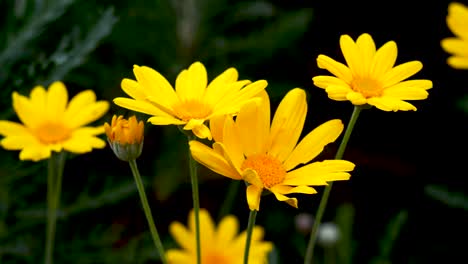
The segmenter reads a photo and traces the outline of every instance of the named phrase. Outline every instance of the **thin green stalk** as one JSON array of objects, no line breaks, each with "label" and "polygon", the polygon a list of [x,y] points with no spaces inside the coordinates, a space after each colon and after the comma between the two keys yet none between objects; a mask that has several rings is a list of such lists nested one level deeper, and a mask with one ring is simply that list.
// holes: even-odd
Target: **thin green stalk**
[{"label": "thin green stalk", "polygon": [[[323,195],[320,201],[319,206],[316,213],[310,237],[306,251],[306,254],[304,263],[309,264],[313,262],[313,257],[314,249],[317,237],[318,229],[326,207],[327,203],[333,184],[331,181],[325,188]],[[355,106],[345,132],[342,140],[335,156],[336,160],[342,159],[343,156],[352,131],[360,113],[363,108],[362,106]]]},{"label": "thin green stalk", "polygon": [[132,171],[136,184],[144,211],[150,230],[155,246],[163,263],[167,264],[167,261],[164,249],[154,222],[149,204],[146,196],[144,187],[137,165],[136,160],[133,159],[128,161]]},{"label": "thin green stalk", "polygon": [[249,253],[252,235],[255,224],[255,223],[257,212],[256,210],[251,210],[249,215],[246,238],[245,250],[244,257],[244,264],[248,264]]},{"label": "thin green stalk", "polygon": [[[201,251],[200,232],[200,228],[199,213],[200,209],[199,200],[198,179],[197,170],[197,164],[195,160],[194,160],[192,156],[189,147],[188,151],[189,167],[191,180],[192,192],[193,207],[195,219],[195,228],[196,244],[197,260],[197,264],[201,264]],[[188,141],[194,139],[193,136],[188,136]]]},{"label": "thin green stalk", "polygon": [[57,211],[59,204],[60,199],[61,189],[65,159],[65,152],[55,153],[53,152],[50,157],[48,163],[47,191],[47,214],[46,237],[46,245],[44,257],[44,264],[53,264],[53,254],[55,235],[56,229]]},{"label": "thin green stalk", "polygon": [[231,209],[235,200],[240,184],[241,181],[233,180],[234,181],[230,181],[229,187],[223,203],[221,208],[219,212],[218,219],[219,221],[230,212]]}]

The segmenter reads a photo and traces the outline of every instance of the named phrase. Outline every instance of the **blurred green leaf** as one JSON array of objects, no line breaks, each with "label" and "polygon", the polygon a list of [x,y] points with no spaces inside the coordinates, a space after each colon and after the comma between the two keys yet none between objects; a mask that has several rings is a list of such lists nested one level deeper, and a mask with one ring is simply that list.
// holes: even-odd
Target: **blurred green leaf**
[{"label": "blurred green leaf", "polygon": [[438,185],[427,185],[425,188],[425,193],[432,198],[441,202],[452,208],[460,208],[468,211],[468,199],[467,195],[461,192],[454,192],[449,190],[445,187]]}]

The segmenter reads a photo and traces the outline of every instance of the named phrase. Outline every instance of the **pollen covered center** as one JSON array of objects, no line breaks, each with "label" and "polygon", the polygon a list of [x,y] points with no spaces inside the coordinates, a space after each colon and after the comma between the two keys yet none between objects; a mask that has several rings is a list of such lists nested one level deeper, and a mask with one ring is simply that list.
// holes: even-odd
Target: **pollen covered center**
[{"label": "pollen covered center", "polygon": [[37,136],[42,143],[49,144],[53,144],[61,142],[67,140],[71,135],[71,130],[64,125],[60,123],[46,122],[38,127],[35,132]]},{"label": "pollen covered center", "polygon": [[243,163],[240,169],[244,170],[249,168],[255,170],[263,183],[265,187],[270,188],[284,181],[286,175],[286,171],[283,166],[281,162],[275,158],[265,154],[259,154],[248,157]]},{"label": "pollen covered center", "polygon": [[383,88],[381,84],[376,80],[371,78],[365,77],[363,78],[356,78],[352,80],[351,85],[352,89],[357,92],[361,93],[365,98],[376,97],[381,96],[382,94]]},{"label": "pollen covered center", "polygon": [[187,100],[189,101],[179,102],[172,106],[175,115],[182,120],[187,122],[192,119],[204,119],[208,117],[212,112],[212,108],[202,102],[198,100]]}]

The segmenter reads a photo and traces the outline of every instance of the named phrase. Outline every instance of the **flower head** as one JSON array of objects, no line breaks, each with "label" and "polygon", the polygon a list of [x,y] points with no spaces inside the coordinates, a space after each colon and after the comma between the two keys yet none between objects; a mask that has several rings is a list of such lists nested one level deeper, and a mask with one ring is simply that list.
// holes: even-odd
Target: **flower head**
[{"label": "flower head", "polygon": [[51,151],[59,152],[63,150],[75,153],[84,153],[89,152],[94,148],[101,148],[105,147],[105,141],[95,136],[104,133],[104,126],[94,127],[84,126],[104,116],[109,107],[109,103],[105,101],[96,101],[96,94],[91,90],[82,91],[68,102],[68,91],[62,82],[54,82],[49,87],[47,91],[41,86],[34,87],[29,98],[13,92],[12,96],[14,109],[22,123],[18,123],[4,120],[0,120],[0,135],[6,136],[0,142],[5,149],[12,150],[21,150],[19,157],[22,160],[30,160],[37,161],[51,157]]},{"label": "flower head", "polygon": [[236,180],[244,180],[250,184],[247,188],[247,201],[251,210],[259,210],[260,197],[264,189],[273,193],[279,201],[283,201],[297,208],[297,199],[285,196],[292,193],[315,194],[316,190],[309,186],[320,185],[326,185],[328,181],[343,180],[348,180],[350,176],[349,171],[353,170],[355,164],[344,160],[326,160],[309,164],[296,168],[302,164],[306,164],[320,154],[327,144],[335,141],[343,130],[343,123],[339,120],[331,120],[321,125],[309,133],[298,143],[303,128],[307,111],[306,95],[303,89],[297,88],[290,91],[281,101],[270,125],[270,107],[267,92],[262,93],[263,100],[251,102],[242,107],[235,120],[230,116],[223,121],[215,118],[210,124],[214,136],[215,142],[211,148],[197,141],[190,141],[190,150],[195,160],[217,173]]},{"label": "flower head", "polygon": [[453,2],[448,5],[448,14],[446,20],[447,25],[452,32],[456,36],[454,37],[446,38],[441,41],[441,45],[444,50],[453,55],[447,59],[447,63],[452,67],[456,69],[468,69],[468,7],[460,3]]},{"label": "flower head", "polygon": [[119,116],[113,115],[112,121],[110,125],[106,122],[104,126],[108,141],[112,149],[118,158],[122,160],[127,161],[138,158],[141,154],[143,145],[144,131],[144,125],[142,121],[138,122],[135,116],[130,117],[128,120],[123,118],[123,116]]},{"label": "flower head", "polygon": [[184,130],[191,130],[197,137],[211,139],[211,132],[204,123],[214,117],[227,114],[234,114],[238,112],[241,106],[250,100],[267,86],[267,82],[262,80],[252,83],[247,80],[238,81],[238,72],[233,68],[229,68],[208,84],[207,71],[201,62],[195,62],[189,68],[182,71],[178,76],[175,83],[175,90],[165,78],[158,72],[148,67],[135,65],[133,70],[137,80],[124,79],[121,84],[123,90],[132,98],[117,98],[113,101],[121,107],[151,115],[148,121],[155,125],[182,125]]},{"label": "flower head", "polygon": [[374,42],[371,36],[365,33],[359,36],[355,43],[348,34],[341,36],[340,41],[341,49],[347,64],[347,66],[325,55],[319,55],[317,59],[318,67],[330,71],[334,76],[317,76],[313,78],[313,82],[317,87],[325,89],[329,98],[339,101],[344,101],[349,100],[355,105],[361,105],[368,104],[385,111],[412,110],[416,110],[416,107],[403,100],[419,100],[426,99],[428,95],[427,89],[433,88],[430,80],[404,80],[417,73],[422,69],[422,63],[418,61],[407,62],[394,67],[397,56],[397,47],[395,41],[389,41],[377,50]]},{"label": "flower head", "polygon": [[[214,224],[212,219],[209,214],[205,209],[200,209],[201,257],[201,263],[206,264],[240,264],[242,263],[246,239],[246,231],[238,234],[239,228],[239,223],[236,217],[232,215],[227,216],[223,218],[217,227]],[[173,222],[170,226],[170,232],[176,241],[183,249],[171,249],[167,251],[167,256],[169,264],[195,264],[197,255],[196,251],[195,236],[195,226],[194,213],[192,209],[189,216],[188,229],[179,222]],[[254,264],[260,264],[267,263],[267,255],[273,248],[273,244],[262,240],[264,233],[263,228],[256,225],[253,229],[249,258],[249,263]]]}]

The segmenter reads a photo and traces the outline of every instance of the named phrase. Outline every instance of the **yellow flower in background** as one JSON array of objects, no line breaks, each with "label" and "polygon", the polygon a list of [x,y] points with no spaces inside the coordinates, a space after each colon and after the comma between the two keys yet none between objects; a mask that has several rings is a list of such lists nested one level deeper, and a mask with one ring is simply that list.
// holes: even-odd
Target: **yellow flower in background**
[{"label": "yellow flower in background", "polygon": [[[243,263],[243,259],[246,239],[246,232],[244,231],[239,234],[239,223],[236,217],[232,215],[227,216],[222,219],[218,226],[215,225],[207,210],[201,208],[200,213],[201,247],[201,263],[206,264],[239,264]],[[188,228],[178,222],[172,222],[169,228],[173,237],[182,249],[171,249],[167,250],[167,259],[170,264],[195,264],[197,256],[195,241],[195,223],[193,209],[189,215],[189,219]],[[267,263],[267,255],[273,248],[273,244],[270,242],[263,241],[264,232],[263,228],[259,226],[255,226],[253,230],[249,256],[249,264],[262,264]]]},{"label": "yellow flower in background", "polygon": [[225,71],[208,84],[207,71],[201,62],[195,62],[189,68],[182,71],[178,76],[175,83],[175,90],[165,78],[158,72],[148,67],[135,65],[133,70],[137,80],[123,79],[121,85],[122,89],[132,98],[115,98],[114,102],[120,106],[135,111],[151,115],[148,121],[155,125],[182,125],[184,130],[191,130],[197,137],[211,139],[210,129],[205,125],[205,121],[217,116],[237,113],[242,105],[249,101],[267,86],[267,82],[262,80],[252,83],[247,80],[238,81],[238,73],[236,69],[230,68]]},{"label": "yellow flower in background", "polygon": [[447,59],[447,63],[452,67],[456,69],[468,69],[468,7],[460,3],[453,2],[448,5],[448,14],[446,20],[447,26],[455,36],[455,37],[446,38],[441,41],[441,45],[444,50],[453,55]]},{"label": "yellow flower in background", "polygon": [[190,141],[190,149],[194,159],[215,172],[235,180],[244,180],[250,184],[247,188],[247,199],[250,210],[259,210],[260,197],[264,189],[268,190],[274,194],[279,201],[283,201],[297,208],[297,199],[285,196],[292,193],[315,194],[316,190],[309,186],[320,185],[327,185],[328,181],[343,180],[348,180],[350,176],[348,172],[354,169],[354,164],[344,160],[325,160],[321,162],[316,162],[302,166],[318,156],[327,144],[335,141],[343,130],[343,123],[337,119],[326,122],[309,133],[298,143],[306,117],[307,109],[306,95],[303,89],[295,88],[289,92],[280,103],[270,126],[270,107],[268,95],[264,90],[262,96],[263,100],[251,102],[242,107],[235,120],[229,117],[223,122],[215,118],[210,124],[214,136],[215,142],[211,148],[197,141]]},{"label": "yellow flower in background", "polygon": [[37,86],[32,89],[29,98],[13,92],[12,96],[14,109],[22,124],[4,120],[0,120],[0,135],[6,136],[0,142],[1,146],[8,150],[21,150],[19,157],[22,160],[30,160],[37,161],[49,158],[52,151],[58,152],[65,150],[74,153],[83,153],[90,152],[94,148],[105,148],[105,141],[96,136],[105,132],[103,126],[96,127],[84,126],[104,116],[109,107],[109,103],[105,101],[96,101],[96,94],[91,90],[82,91],[68,102],[68,92],[63,82],[53,82],[46,91],[43,86]]},{"label": "yellow flower in background", "polygon": [[389,41],[377,50],[372,37],[366,33],[358,37],[355,43],[349,35],[342,35],[340,39],[340,44],[342,52],[346,61],[347,65],[340,63],[325,55],[319,55],[317,59],[318,67],[327,70],[335,76],[317,76],[313,78],[313,82],[317,87],[325,89],[329,98],[339,101],[344,101],[349,100],[355,105],[361,105],[368,104],[385,111],[412,110],[416,110],[416,107],[403,100],[422,100],[428,97],[428,89],[432,88],[432,81],[421,79],[403,81],[418,72],[422,69],[422,63],[418,61],[410,61],[394,67],[397,57],[397,47],[395,41]]},{"label": "yellow flower in background", "polygon": [[105,132],[107,136],[109,144],[114,152],[118,158],[122,160],[127,161],[138,158],[141,154],[143,145],[144,131],[144,125],[142,121],[138,122],[136,116],[131,116],[128,120],[123,118],[123,116],[118,116],[114,115],[110,125],[107,122],[104,124]]}]

